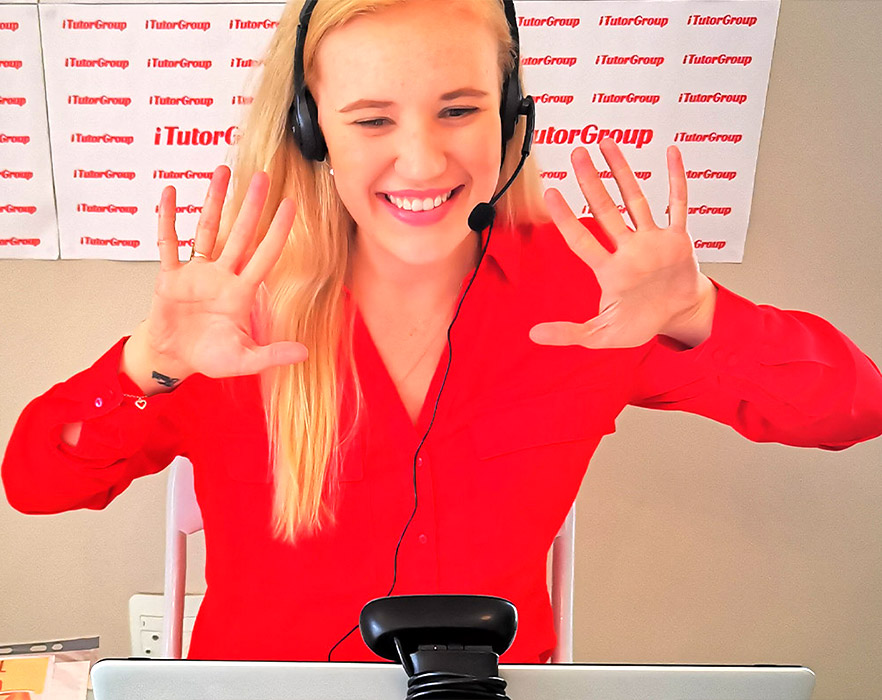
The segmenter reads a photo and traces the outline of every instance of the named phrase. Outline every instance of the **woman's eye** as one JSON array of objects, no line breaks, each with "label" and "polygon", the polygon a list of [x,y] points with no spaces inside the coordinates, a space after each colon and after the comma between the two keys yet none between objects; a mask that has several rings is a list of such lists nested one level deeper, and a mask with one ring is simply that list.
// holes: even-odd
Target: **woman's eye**
[{"label": "woman's eye", "polygon": [[444,115],[454,118],[460,118],[468,115],[478,111],[477,108],[471,107],[452,107],[444,110]]},{"label": "woman's eye", "polygon": [[363,120],[355,122],[357,125],[366,127],[371,128],[378,128],[386,125],[389,121],[385,118],[377,118],[373,119]]},{"label": "woman's eye", "polygon": [[[478,111],[478,108],[472,107],[451,107],[442,111],[442,116],[447,118],[460,119]],[[353,123],[356,125],[370,129],[377,129],[387,126],[392,123],[390,119],[386,117],[376,117],[378,118],[360,120]]]}]

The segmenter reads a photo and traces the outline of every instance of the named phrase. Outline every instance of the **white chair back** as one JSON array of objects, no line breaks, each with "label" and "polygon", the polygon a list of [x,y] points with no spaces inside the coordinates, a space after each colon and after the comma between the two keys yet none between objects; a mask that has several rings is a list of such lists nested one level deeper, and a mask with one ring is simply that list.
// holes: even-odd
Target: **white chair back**
[{"label": "white chair back", "polygon": [[551,599],[557,644],[552,654],[551,663],[571,663],[573,659],[573,610],[575,535],[575,504],[574,502],[552,545],[552,565]]},{"label": "white chair back", "polygon": [[[192,463],[187,459],[179,456],[170,465],[167,495],[163,633],[160,648],[160,657],[178,659],[182,657],[182,647],[186,570],[187,536],[202,529],[202,516],[195,495]],[[552,545],[552,584],[551,597],[557,645],[552,654],[551,663],[567,663],[573,661],[573,609],[575,526],[575,503]]]},{"label": "white chair back", "polygon": [[187,536],[202,529],[202,515],[195,495],[192,463],[184,457],[178,456],[170,464],[167,491],[165,570],[164,580],[163,627],[160,648],[160,657],[178,659],[182,657],[182,646],[187,554]]}]

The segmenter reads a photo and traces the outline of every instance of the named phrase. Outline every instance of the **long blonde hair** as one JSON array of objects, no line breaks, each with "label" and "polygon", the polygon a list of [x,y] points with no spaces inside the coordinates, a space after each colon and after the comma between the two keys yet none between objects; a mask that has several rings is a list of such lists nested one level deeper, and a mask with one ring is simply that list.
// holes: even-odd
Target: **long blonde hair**
[{"label": "long blonde hair", "polygon": [[[303,158],[291,135],[288,116],[293,97],[293,55],[302,0],[287,3],[263,61],[262,73],[253,100],[243,122],[235,155],[233,188],[221,224],[219,246],[226,240],[253,174],[264,169],[270,177],[270,192],[258,229],[257,241],[263,238],[281,198],[290,197],[297,203],[297,215],[280,258],[267,281],[260,341],[295,340],[307,346],[310,358],[304,362],[267,371],[262,378],[271,460],[274,465],[274,527],[276,535],[290,541],[314,531],[333,518],[333,501],[342,444],[355,425],[341,426],[339,418],[342,383],[347,380],[358,398],[360,394],[348,330],[352,323],[344,314],[343,287],[355,224],[341,202],[326,166]],[[326,33],[355,17],[414,0],[319,0],[314,8],[304,46],[304,72],[307,86],[315,79],[317,47]],[[541,183],[535,166],[529,158],[522,172],[496,206],[499,228],[547,219],[541,197]],[[499,39],[500,76],[508,74],[514,66],[513,47],[501,0],[460,0],[489,24]],[[519,161],[525,126],[522,118],[507,148],[499,185],[507,180]]]}]

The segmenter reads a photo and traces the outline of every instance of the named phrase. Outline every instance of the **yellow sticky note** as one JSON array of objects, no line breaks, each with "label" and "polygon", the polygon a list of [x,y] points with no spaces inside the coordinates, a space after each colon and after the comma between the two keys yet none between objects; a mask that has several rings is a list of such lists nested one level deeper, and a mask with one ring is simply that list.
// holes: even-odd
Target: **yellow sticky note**
[{"label": "yellow sticky note", "polygon": [[36,656],[34,657],[23,657],[0,659],[0,694],[10,693],[14,691],[28,691],[39,694],[44,690],[50,660],[50,656]]}]

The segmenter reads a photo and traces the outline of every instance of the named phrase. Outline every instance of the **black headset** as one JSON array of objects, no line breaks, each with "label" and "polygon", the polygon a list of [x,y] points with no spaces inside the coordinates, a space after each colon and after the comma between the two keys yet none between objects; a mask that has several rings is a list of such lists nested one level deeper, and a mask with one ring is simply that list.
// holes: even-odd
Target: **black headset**
[{"label": "black headset", "polygon": [[[307,0],[301,11],[297,30],[294,57],[294,97],[290,112],[290,120],[294,139],[305,159],[317,161],[323,161],[327,154],[326,142],[318,123],[317,105],[305,82],[303,58],[304,46],[310,19],[318,0]],[[503,81],[500,109],[503,157],[508,142],[513,136],[519,116],[523,114],[528,117],[528,127],[533,125],[533,109],[532,99],[525,100],[521,93],[518,69],[520,61],[517,21],[513,0],[502,0],[514,51],[514,66]],[[529,134],[524,147],[528,149],[533,135]]]}]

